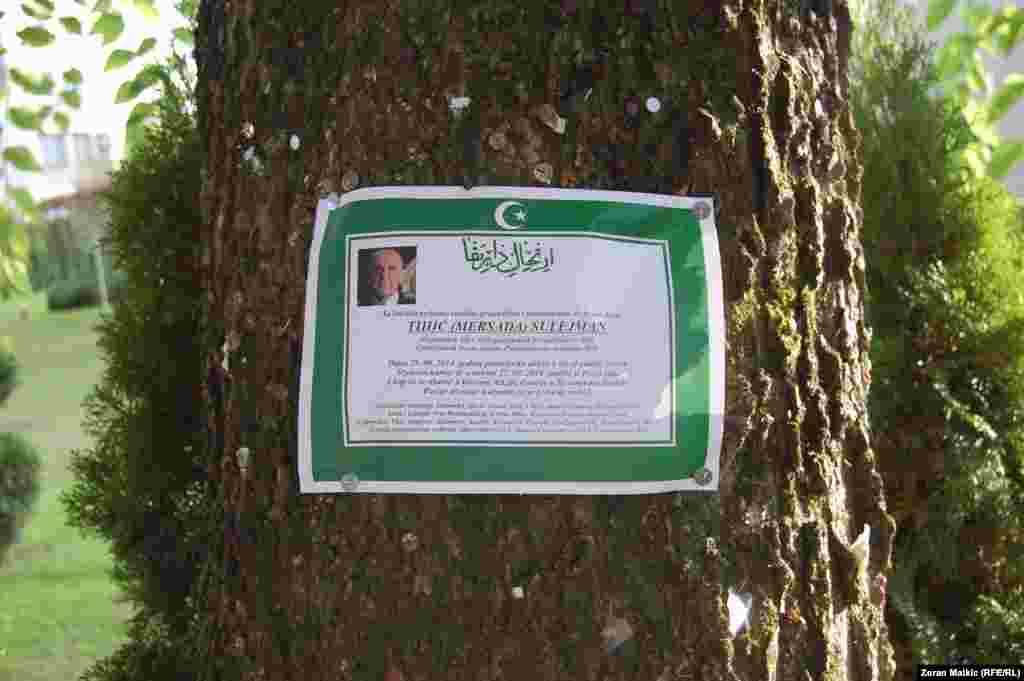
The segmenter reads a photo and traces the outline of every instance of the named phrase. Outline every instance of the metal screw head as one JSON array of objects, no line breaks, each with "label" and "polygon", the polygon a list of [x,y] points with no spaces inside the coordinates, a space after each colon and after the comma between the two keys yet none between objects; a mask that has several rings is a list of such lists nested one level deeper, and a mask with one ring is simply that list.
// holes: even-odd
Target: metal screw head
[{"label": "metal screw head", "polygon": [[647,98],[646,103],[645,101],[646,109],[651,113],[657,113],[661,108],[661,101],[656,97],[652,96]]},{"label": "metal screw head", "polygon": [[358,487],[359,481],[357,476],[352,473],[347,473],[342,476],[341,480],[342,486],[345,491],[353,491]]},{"label": "metal screw head", "polygon": [[301,143],[300,139],[297,134],[292,134],[290,138],[290,145],[291,149],[295,150],[299,149]]},{"label": "metal screw head", "polygon": [[708,485],[712,479],[712,472],[706,468],[702,468],[694,473],[694,479],[697,484],[703,486]]}]

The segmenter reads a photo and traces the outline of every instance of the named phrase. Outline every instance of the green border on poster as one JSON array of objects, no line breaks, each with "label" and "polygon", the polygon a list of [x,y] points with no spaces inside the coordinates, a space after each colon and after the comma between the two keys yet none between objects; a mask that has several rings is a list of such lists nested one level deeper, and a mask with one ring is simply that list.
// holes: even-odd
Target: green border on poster
[{"label": "green border on poster", "polygon": [[[514,188],[389,187],[364,189],[344,195],[340,202],[320,202],[308,277],[299,428],[300,488],[302,492],[509,493],[639,493],[685,489],[716,490],[724,387],[724,348],[720,266],[710,199],[599,191]],[[345,417],[348,299],[350,249],[367,236],[491,236],[498,235],[554,238],[571,236],[646,242],[660,246],[668,280],[670,328],[673,338],[674,443],[543,443],[473,442],[347,443]],[[504,232],[495,224],[497,207],[510,199],[525,206],[530,219],[520,232]],[[357,484],[342,486],[343,475]],[[704,204],[700,218],[693,208]]]}]

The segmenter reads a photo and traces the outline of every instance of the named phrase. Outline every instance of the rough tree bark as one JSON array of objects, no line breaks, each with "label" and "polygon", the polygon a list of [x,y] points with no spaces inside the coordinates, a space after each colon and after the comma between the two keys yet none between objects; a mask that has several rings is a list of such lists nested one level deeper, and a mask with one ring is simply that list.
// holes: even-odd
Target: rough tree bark
[{"label": "rough tree bark", "polygon": [[[892,654],[880,608],[893,531],[870,443],[864,400],[870,380],[860,230],[858,139],[848,107],[846,65],[852,23],[845,2],[606,2],[572,4],[390,0],[287,3],[276,0],[233,0],[223,6],[224,30],[218,39],[214,6],[205,2],[199,32],[201,120],[209,154],[203,201],[207,316],[226,336],[232,386],[218,424],[223,450],[214,475],[223,492],[227,530],[207,608],[209,678],[322,679],[843,679],[862,681],[892,678]],[[459,497],[399,495],[298,496],[295,479],[295,351],[301,339],[306,261],[316,200],[324,192],[374,184],[461,184],[463,168],[446,97],[465,94],[481,107],[483,169],[491,184],[535,184],[534,165],[552,163],[555,185],[715,194],[723,265],[728,345],[725,429],[719,493],[653,495],[621,498],[514,496]],[[535,115],[539,104],[561,105],[574,35],[587,55],[608,48],[591,100],[583,102],[567,136],[553,134]],[[633,95],[677,103],[688,128],[689,164],[675,165],[685,145],[623,115],[622,100]],[[735,637],[728,632],[727,589],[753,594],[750,624]],[[610,617],[628,620],[634,636],[615,656],[604,651],[601,634]],[[847,546],[866,523],[873,529],[867,574],[858,573]],[[279,69],[270,61],[273,48],[307,46],[303,71]],[[239,157],[250,142],[266,153],[265,173],[253,173]],[[266,114],[283,79],[286,115],[276,120]],[[253,452],[248,476],[240,471],[233,453],[243,445]],[[220,362],[220,338],[210,340],[210,366]],[[301,148],[292,150],[280,133],[301,135]],[[217,44],[224,46],[223,74],[217,80]],[[508,144],[488,143],[494,131],[506,132]]]}]

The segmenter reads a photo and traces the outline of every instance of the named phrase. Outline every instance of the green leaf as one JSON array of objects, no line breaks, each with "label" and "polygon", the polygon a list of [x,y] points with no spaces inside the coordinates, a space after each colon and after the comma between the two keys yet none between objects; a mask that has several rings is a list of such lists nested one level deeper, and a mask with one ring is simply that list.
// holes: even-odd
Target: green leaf
[{"label": "green leaf", "polygon": [[121,84],[115,96],[115,103],[124,103],[136,98],[146,89],[150,87],[164,77],[162,70],[157,65],[149,65],[144,68],[132,79]]},{"label": "green leaf", "polygon": [[156,114],[158,110],[158,106],[153,103],[140,102],[134,106],[127,120],[127,125],[131,126],[144,122],[147,118]]},{"label": "green leaf", "polygon": [[926,24],[929,31],[932,31],[942,24],[952,11],[955,5],[957,0],[929,0],[927,10]]},{"label": "green leaf", "polygon": [[137,10],[146,18],[150,20],[157,19],[159,15],[157,9],[153,0],[132,0],[132,3]]},{"label": "green leaf", "polygon": [[18,170],[29,172],[43,170],[40,166],[29,149],[23,146],[15,146],[4,149],[2,156],[3,160],[9,162]]},{"label": "green leaf", "polygon": [[993,10],[991,6],[985,5],[978,3],[969,3],[964,8],[962,13],[966,24],[972,32],[986,34],[991,30],[991,21],[993,18]]},{"label": "green leaf", "polygon": [[110,53],[103,71],[110,71],[124,66],[131,62],[131,60],[135,58],[136,53],[125,49],[115,49]]},{"label": "green leaf", "polygon": [[8,117],[13,125],[18,128],[26,130],[38,130],[39,124],[39,120],[36,113],[27,108],[13,106],[8,109]]},{"label": "green leaf", "polygon": [[977,46],[977,38],[967,33],[952,34],[940,47],[936,55],[936,66],[940,80],[948,80],[963,72],[974,54]]},{"label": "green leaf", "polygon": [[156,39],[152,37],[144,39],[135,53],[137,56],[141,56],[147,53],[153,49],[157,43]]},{"label": "green leaf", "polygon": [[146,88],[134,79],[123,82],[119,87],[115,96],[115,104],[124,103],[136,98]]},{"label": "green leaf", "polygon": [[23,12],[28,16],[38,20],[45,20],[50,19],[51,13],[46,11],[35,8],[23,3],[21,6]]},{"label": "green leaf", "polygon": [[173,30],[173,34],[176,39],[190,46],[194,45],[194,38],[191,29],[178,27]]},{"label": "green leaf", "polygon": [[33,26],[24,29],[15,34],[21,39],[22,43],[34,47],[44,47],[54,43],[55,37],[52,33],[42,26]]},{"label": "green leaf", "polygon": [[30,243],[25,230],[20,230],[9,239],[9,247],[15,259],[22,262],[28,259],[30,251]]},{"label": "green leaf", "polygon": [[25,263],[8,256],[0,256],[0,271],[3,275],[3,279],[0,289],[4,291],[4,296],[8,295],[11,289],[19,293],[27,293],[30,288],[30,284],[27,277],[27,271]]},{"label": "green leaf", "polygon": [[1005,78],[991,98],[988,104],[987,118],[991,122],[996,122],[1006,115],[1024,95],[1024,75],[1017,73],[1012,73]]},{"label": "green leaf", "polygon": [[21,211],[34,217],[39,213],[39,207],[37,206],[33,197],[29,190],[21,187],[16,187],[8,190],[16,205]]},{"label": "green leaf", "polygon": [[81,85],[83,78],[81,72],[77,68],[73,68],[63,73],[63,78],[66,83],[74,85]]},{"label": "green leaf", "polygon": [[974,52],[968,60],[968,83],[972,89],[983,96],[987,94],[991,88],[991,78],[988,72],[985,68],[981,56],[978,52]]},{"label": "green leaf", "polygon": [[996,34],[997,43],[1005,56],[1008,56],[1020,43],[1024,37],[1024,9],[1005,7],[1000,17],[1004,20]]},{"label": "green leaf", "polygon": [[103,38],[103,45],[107,45],[115,41],[122,35],[125,26],[124,21],[120,14],[112,12],[104,12],[94,25],[90,33],[91,35],[100,34]]},{"label": "green leaf", "polygon": [[39,96],[43,96],[51,94],[56,84],[48,73],[41,76],[37,76],[21,70],[15,67],[11,67],[9,73],[12,81],[20,87],[31,94]]},{"label": "green leaf", "polygon": [[93,13],[98,13],[109,12],[111,8],[111,0],[98,0],[95,4],[92,9]]},{"label": "green leaf", "polygon": [[79,109],[81,105],[81,96],[77,91],[68,89],[61,92],[60,95],[61,99],[69,106],[75,109]]},{"label": "green leaf", "polygon": [[70,124],[70,120],[68,116],[63,112],[58,112],[54,114],[53,118],[57,126],[62,133],[65,133],[68,129]]},{"label": "green leaf", "polygon": [[993,150],[989,165],[989,175],[996,179],[1002,179],[1012,170],[1014,165],[1024,160],[1024,141],[1018,140],[1002,140]]},{"label": "green leaf", "polygon": [[80,35],[82,34],[82,29],[80,21],[77,18],[68,16],[69,17],[62,17],[58,20],[68,33]]},{"label": "green leaf", "polygon": [[41,6],[45,12],[52,13],[55,9],[54,3],[50,0],[30,0],[36,5]]}]

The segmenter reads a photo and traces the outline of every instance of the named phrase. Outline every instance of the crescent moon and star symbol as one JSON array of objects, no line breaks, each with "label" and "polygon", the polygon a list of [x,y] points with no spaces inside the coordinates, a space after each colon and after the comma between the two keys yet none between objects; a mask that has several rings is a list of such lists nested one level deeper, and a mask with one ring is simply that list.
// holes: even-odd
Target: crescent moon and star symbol
[{"label": "crescent moon and star symbol", "polygon": [[[524,204],[514,201],[505,201],[498,205],[494,214],[494,218],[497,225],[503,229],[510,230],[517,230],[525,227],[526,212]],[[506,212],[515,206],[515,211],[511,212],[510,217],[515,220],[515,224],[511,223],[506,217]]]}]

